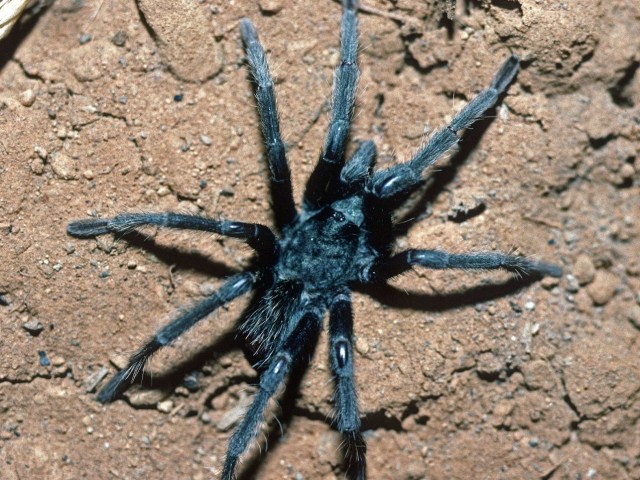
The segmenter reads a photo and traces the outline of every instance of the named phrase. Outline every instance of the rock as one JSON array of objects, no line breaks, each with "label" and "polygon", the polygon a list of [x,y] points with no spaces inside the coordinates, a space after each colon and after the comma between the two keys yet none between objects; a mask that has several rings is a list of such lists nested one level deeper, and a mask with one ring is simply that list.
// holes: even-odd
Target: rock
[{"label": "rock", "polygon": [[595,305],[604,305],[610,301],[615,294],[618,283],[618,277],[607,271],[598,271],[595,275],[593,282],[588,285],[586,290]]},{"label": "rock", "polygon": [[19,100],[22,105],[26,107],[31,107],[35,101],[36,97],[35,93],[32,89],[28,89],[24,91],[19,95]]},{"label": "rock", "polygon": [[357,337],[356,340],[355,345],[356,351],[362,355],[362,356],[366,356],[369,351],[369,346],[367,342],[364,338],[360,337]]},{"label": "rock", "polygon": [[636,328],[640,329],[640,306],[637,305],[633,305],[627,314],[628,319],[629,319]]},{"label": "rock", "polygon": [[555,373],[551,367],[547,362],[540,360],[534,360],[524,365],[523,372],[525,384],[531,390],[541,389],[547,391],[551,390],[555,387],[556,383]]},{"label": "rock", "polygon": [[51,360],[51,364],[56,367],[59,367],[65,364],[65,360],[64,357],[57,355],[58,356],[54,356]]},{"label": "rock", "polygon": [[566,290],[570,293],[575,293],[579,291],[579,284],[575,276],[569,273],[566,277]]},{"label": "rock", "polygon": [[77,171],[75,163],[73,159],[65,154],[61,152],[56,152],[51,155],[50,164],[53,171],[56,176],[64,180],[71,180],[77,178]]},{"label": "rock", "polygon": [[160,390],[143,390],[134,392],[128,395],[129,402],[132,406],[137,407],[157,407],[168,396],[167,392]]},{"label": "rock", "polygon": [[121,30],[118,30],[114,35],[111,40],[113,44],[119,47],[121,47],[125,45],[127,38],[127,33]]},{"label": "rock", "polygon": [[97,385],[105,378],[109,371],[106,367],[102,367],[89,375],[84,381],[84,387],[86,393],[91,393],[95,392]]},{"label": "rock", "polygon": [[238,403],[232,408],[224,413],[217,423],[216,428],[220,431],[227,431],[239,423],[244,416],[251,403],[252,399],[251,397],[245,395],[239,399]]},{"label": "rock", "polygon": [[259,7],[262,13],[271,14],[275,14],[281,11],[283,7],[282,0],[259,0]]},{"label": "rock", "polygon": [[166,401],[162,401],[157,404],[157,408],[160,412],[169,414],[173,409],[174,405],[173,401],[169,400],[164,400]]},{"label": "rock", "polygon": [[110,355],[109,360],[112,364],[113,365],[120,370],[121,370],[127,367],[128,363],[128,358],[126,355],[113,353],[115,354]]},{"label": "rock", "polygon": [[580,285],[585,285],[591,282],[594,278],[596,270],[591,260],[588,256],[584,255],[580,255],[577,259],[573,269],[573,275],[578,281]]},{"label": "rock", "polygon": [[137,4],[151,30],[153,31],[160,55],[167,64],[168,68],[181,80],[195,82],[203,81],[212,77],[221,70],[223,63],[223,54],[221,46],[214,38],[214,33],[206,14],[206,9],[198,7],[198,3],[191,0],[138,0]]},{"label": "rock", "polygon": [[491,352],[483,352],[478,356],[476,370],[478,374],[481,378],[485,378],[489,377],[498,376],[504,368],[503,364],[498,357],[497,357]]},{"label": "rock", "polygon": [[40,321],[36,319],[32,319],[22,325],[22,328],[32,335],[35,336],[39,335],[42,331],[43,327]]}]

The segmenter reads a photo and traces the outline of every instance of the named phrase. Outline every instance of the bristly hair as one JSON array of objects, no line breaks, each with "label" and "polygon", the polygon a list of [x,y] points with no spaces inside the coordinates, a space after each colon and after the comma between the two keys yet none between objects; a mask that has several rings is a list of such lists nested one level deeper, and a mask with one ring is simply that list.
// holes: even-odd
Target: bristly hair
[{"label": "bristly hair", "polygon": [[301,310],[301,296],[303,292],[303,283],[294,279],[289,281],[279,282],[267,289],[264,295],[251,310],[239,328],[239,332],[246,340],[253,354],[258,360],[256,368],[265,365],[272,356],[279,348],[286,335],[298,321]]}]

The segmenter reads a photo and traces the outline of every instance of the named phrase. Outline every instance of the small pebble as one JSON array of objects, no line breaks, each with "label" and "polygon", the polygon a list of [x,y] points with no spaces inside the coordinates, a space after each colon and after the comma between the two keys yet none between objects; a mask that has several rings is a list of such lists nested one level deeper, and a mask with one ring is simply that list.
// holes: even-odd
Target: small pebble
[{"label": "small pebble", "polygon": [[262,12],[268,14],[276,14],[282,10],[283,4],[281,0],[259,0],[259,7]]},{"label": "small pebble", "polygon": [[576,232],[570,231],[565,231],[564,234],[564,239],[567,244],[570,245],[576,241],[578,240],[578,236]]},{"label": "small pebble", "polygon": [[42,332],[43,328],[42,324],[36,319],[32,319],[22,325],[22,328],[32,335],[35,336],[39,335]]},{"label": "small pebble", "polygon": [[35,93],[32,89],[28,89],[24,91],[19,95],[19,100],[22,105],[26,107],[30,107],[34,104],[36,97]]},{"label": "small pebble", "polygon": [[184,98],[184,94],[182,93],[177,93],[179,94],[175,94],[173,98],[174,102],[181,102]]},{"label": "small pebble", "polygon": [[38,351],[39,360],[39,364],[44,367],[50,366],[51,365],[50,360],[49,360],[45,351]]},{"label": "small pebble", "polygon": [[567,291],[571,293],[576,293],[579,289],[579,284],[576,278],[576,277],[571,274],[570,274],[566,276],[567,283],[566,288]]},{"label": "small pebble", "polygon": [[535,309],[535,302],[531,301],[527,301],[524,306],[525,310],[532,311]]},{"label": "small pebble", "polygon": [[61,152],[56,152],[51,155],[50,162],[51,167],[56,176],[64,180],[69,180],[77,178],[75,161],[67,155]]},{"label": "small pebble", "polygon": [[591,282],[594,278],[596,270],[591,260],[588,256],[584,255],[580,255],[577,259],[573,269],[573,275],[577,280],[580,285],[585,285]]},{"label": "small pebble", "polygon": [[640,329],[640,306],[637,305],[633,305],[627,314],[628,319],[629,319],[636,328]]},{"label": "small pebble", "polygon": [[620,175],[624,180],[631,179],[635,175],[635,171],[634,166],[628,163],[624,163],[621,168],[620,171]]},{"label": "small pebble", "polygon": [[356,340],[355,345],[356,349],[361,355],[366,356],[369,351],[369,346],[365,339],[358,337]]},{"label": "small pebble", "polygon": [[200,372],[192,372],[184,377],[182,384],[188,391],[192,392],[196,392],[200,388],[199,377],[201,376]]},{"label": "small pebble", "polygon": [[220,431],[227,431],[239,423],[244,416],[252,400],[247,395],[239,400],[237,404],[232,408],[224,413],[216,425],[216,428]]},{"label": "small pebble", "polygon": [[227,186],[225,187],[223,187],[220,192],[220,195],[226,197],[233,197],[235,194],[235,189],[234,191],[233,187]]},{"label": "small pebble", "polygon": [[46,149],[40,146],[36,145],[34,148],[35,153],[43,160],[46,160],[48,153]]},{"label": "small pebble", "polygon": [[118,30],[114,35],[112,38],[112,43],[117,46],[120,47],[124,46],[125,43],[127,39],[127,35],[124,31],[120,30]]},{"label": "small pebble", "polygon": [[129,402],[132,406],[137,407],[158,407],[160,403],[162,403],[167,396],[167,392],[160,390],[142,390],[133,393],[128,396]]},{"label": "small pebble", "polygon": [[51,364],[56,367],[59,367],[65,364],[65,359],[61,356],[57,355],[59,356],[54,356],[51,360]]},{"label": "small pebble", "polygon": [[166,186],[160,186],[156,192],[158,196],[163,197],[170,194],[171,193],[170,189]]},{"label": "small pebble", "polygon": [[173,410],[174,406],[174,404],[172,400],[164,400],[166,401],[162,401],[157,404],[157,409],[161,412],[165,413],[169,413]]},{"label": "small pebble", "polygon": [[105,378],[109,371],[106,367],[101,367],[100,369],[94,372],[86,378],[84,382],[84,386],[85,392],[90,393],[95,392],[97,385]]},{"label": "small pebble", "polygon": [[109,358],[110,363],[114,366],[119,370],[121,370],[127,367],[128,363],[128,358],[126,355],[118,354],[112,354]]},{"label": "small pebble", "polygon": [[212,141],[210,137],[206,135],[202,134],[204,135],[200,135],[200,140],[203,145],[210,146],[212,143]]},{"label": "small pebble", "polygon": [[92,40],[92,36],[89,34],[83,33],[79,38],[79,42],[82,46],[83,45],[91,41]]},{"label": "small pebble", "polygon": [[607,271],[597,271],[594,278],[593,282],[589,284],[585,289],[595,305],[604,305],[610,301],[615,294],[618,283],[618,277]]}]

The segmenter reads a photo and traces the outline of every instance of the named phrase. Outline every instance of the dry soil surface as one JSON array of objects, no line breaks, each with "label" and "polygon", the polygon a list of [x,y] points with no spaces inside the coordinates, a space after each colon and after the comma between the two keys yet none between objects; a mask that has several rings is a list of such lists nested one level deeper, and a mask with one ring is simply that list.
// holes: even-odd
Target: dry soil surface
[{"label": "dry soil surface", "polygon": [[[360,16],[361,76],[352,140],[374,139],[381,167],[411,158],[427,132],[443,124],[488,82],[509,51],[522,57],[522,69],[492,118],[468,132],[459,153],[441,160],[423,194],[405,214],[417,220],[398,237],[398,248],[421,247],[456,251],[491,250],[512,251],[563,265],[563,278],[526,282],[502,272],[416,271],[393,280],[387,289],[354,295],[357,380],[371,479],[640,479],[640,4],[635,0],[470,0],[458,2],[452,22],[436,0],[363,0]],[[253,18],[271,60],[297,200],[317,159],[327,123],[333,69],[338,60],[340,5],[335,1],[58,0],[0,45],[0,476],[5,479],[210,479],[221,465],[231,432],[258,378],[234,339],[233,327],[247,302],[244,298],[212,316],[151,362],[146,381],[109,406],[96,403],[95,392],[140,344],[181,309],[208,296],[226,276],[245,267],[252,253],[239,242],[201,234],[147,230],[147,240],[133,243],[110,237],[81,241],[65,235],[65,224],[73,219],[132,211],[178,210],[272,225],[266,165],[238,28],[241,17]],[[305,377],[271,412],[268,431],[243,462],[242,479],[343,479],[339,435],[331,428],[332,394],[324,334]]]}]

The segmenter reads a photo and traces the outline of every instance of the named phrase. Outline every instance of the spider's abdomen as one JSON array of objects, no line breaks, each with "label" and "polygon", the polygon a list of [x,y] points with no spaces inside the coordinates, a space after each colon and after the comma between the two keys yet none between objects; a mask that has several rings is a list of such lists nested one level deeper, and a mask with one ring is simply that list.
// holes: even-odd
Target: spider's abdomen
[{"label": "spider's abdomen", "polygon": [[281,242],[281,251],[276,273],[283,279],[295,279],[303,281],[306,291],[322,290],[338,284],[344,285],[357,277],[357,266],[360,262],[356,261],[360,256],[359,247],[363,233],[361,228],[347,218],[344,213],[331,207],[327,207],[301,220],[289,230]]}]

